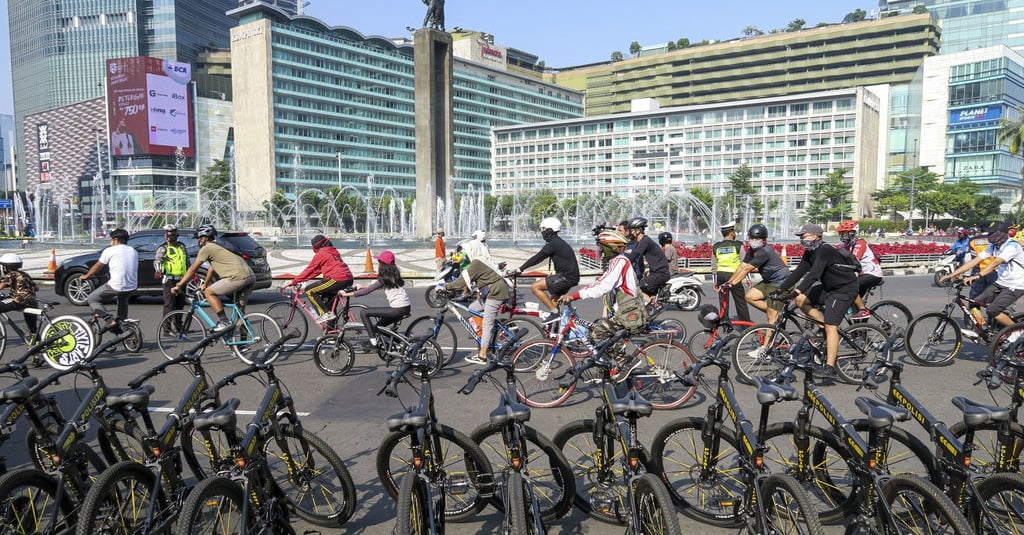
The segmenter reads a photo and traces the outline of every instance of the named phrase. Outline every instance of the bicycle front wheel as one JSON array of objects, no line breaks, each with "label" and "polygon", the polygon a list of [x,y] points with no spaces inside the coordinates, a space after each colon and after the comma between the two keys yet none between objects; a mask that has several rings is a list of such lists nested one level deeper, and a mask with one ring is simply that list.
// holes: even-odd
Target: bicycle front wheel
[{"label": "bicycle front wheel", "polygon": [[[235,356],[247,364],[252,364],[252,359],[259,349],[267,348],[282,337],[282,330],[273,318],[263,313],[249,313],[244,316],[244,320],[236,328],[225,341],[229,345]],[[273,355],[262,355],[263,361],[269,363],[274,361],[282,352],[278,352]]]},{"label": "bicycle front wheel", "polygon": [[906,346],[908,354],[918,363],[925,366],[939,366],[951,363],[961,349],[962,335],[960,326],[947,315],[937,312],[924,314],[913,320],[908,327],[906,338]]},{"label": "bicycle front wheel", "polygon": [[651,403],[654,409],[665,410],[677,408],[690,399],[696,390],[696,386],[687,387],[674,374],[682,374],[695,364],[695,359],[682,344],[668,340],[654,340],[642,346],[638,351],[646,360],[647,366],[631,373],[634,387],[643,397]]},{"label": "bicycle front wheel", "polygon": [[695,354],[704,355],[715,339],[716,331],[708,329],[702,329],[692,334],[687,342],[687,346],[691,354]]},{"label": "bicycle front wheel", "polygon": [[882,488],[883,497],[888,502],[891,513],[890,521],[899,533],[944,533],[954,535],[966,535],[974,533],[969,524],[952,501],[938,489],[917,476],[910,474],[894,474],[884,484]]},{"label": "bicycle front wheel", "polygon": [[435,334],[434,327],[435,316],[422,316],[412,321],[407,328],[404,333],[407,338],[415,336],[428,335],[436,342],[440,349],[442,354],[442,367],[449,365],[454,359],[458,350],[458,338],[455,330],[448,322],[441,322]]},{"label": "bicycle front wheel", "polygon": [[[605,425],[605,444],[596,444],[594,440],[595,420],[589,419],[571,422],[558,431],[553,439],[565,456],[573,472],[576,490],[574,500],[576,506],[593,518],[605,522],[616,524],[625,524],[628,507],[628,490],[625,485],[623,467],[626,463],[618,446],[619,433],[616,425]],[[599,471],[598,466],[604,466],[603,470]],[[646,458],[640,461],[646,463]]]},{"label": "bicycle front wheel", "polygon": [[[4,314],[0,316],[0,358],[2,358],[4,353],[7,346],[8,339],[7,334],[7,330],[5,324],[10,319]],[[31,337],[33,333],[26,333],[26,337],[32,338]],[[27,343],[25,343],[27,347],[31,346]]]},{"label": "bicycle front wheel", "polygon": [[677,516],[670,497],[662,481],[652,474],[643,474],[633,482],[631,515],[642,533],[653,533],[670,535],[681,533]]},{"label": "bicycle front wheel", "polygon": [[682,345],[687,343],[687,331],[685,325],[681,320],[674,318],[660,318],[651,321],[650,333],[655,336],[663,336]]},{"label": "bicycle front wheel", "polygon": [[561,346],[557,346],[549,340],[534,340],[522,345],[515,353],[512,358],[518,385],[517,390],[520,399],[529,406],[539,408],[549,408],[558,406],[567,400],[576,387],[575,382],[566,388],[559,386],[559,377],[571,369],[575,362],[572,356]]},{"label": "bicycle front wheel", "polygon": [[[123,462],[108,468],[94,483],[87,495],[79,512],[76,535],[106,534],[114,532],[127,533],[143,532],[143,527],[154,528],[160,525],[169,525],[168,501],[158,485],[154,496],[155,475],[151,470],[140,464],[133,462]],[[154,507],[152,517],[148,517],[149,507]]]},{"label": "bicycle front wheel", "polygon": [[351,345],[339,335],[326,335],[317,339],[313,351],[314,362],[321,372],[329,376],[341,376],[353,368],[355,356]]},{"label": "bicycle front wheel", "polygon": [[67,328],[69,333],[62,338],[59,343],[48,347],[43,355],[45,361],[52,367],[59,370],[67,370],[90,355],[97,344],[96,340],[89,323],[77,316],[66,315],[54,318],[48,323],[44,325],[40,336],[41,340],[46,339]]},{"label": "bicycle front wheel", "polygon": [[760,489],[767,533],[797,533],[811,535],[823,533],[821,522],[805,489],[791,476],[784,474],[773,474],[764,479]]},{"label": "bicycle front wheel", "polygon": [[977,485],[978,492],[976,506],[983,508],[977,512],[978,524],[975,528],[976,533],[1024,533],[1024,475],[1012,473],[1000,473],[988,476]]},{"label": "bicycle front wheel", "polygon": [[293,301],[283,301],[271,305],[263,312],[268,316],[274,320],[279,326],[283,332],[287,332],[292,329],[296,330],[299,336],[291,340],[282,346],[286,351],[291,352],[296,350],[303,346],[308,336],[309,328],[309,321],[304,312],[297,306],[293,306]]},{"label": "bicycle front wheel", "polygon": [[754,377],[765,377],[774,378],[782,369],[788,361],[790,347],[792,342],[789,334],[771,324],[757,324],[747,329],[735,344],[732,351],[733,366],[738,380],[751,385]]},{"label": "bicycle front wheel", "polygon": [[0,480],[0,504],[4,505],[0,510],[0,533],[20,534],[59,533],[72,530],[75,524],[75,504],[64,490],[62,499],[57,500],[58,485],[55,479],[35,469],[26,468],[6,473]]},{"label": "bicycle front wheel", "polygon": [[[176,310],[163,317],[158,327],[157,345],[164,356],[169,360],[177,357],[187,350],[193,347],[207,336],[208,329],[201,319],[190,310]],[[197,356],[201,356],[205,351],[206,347],[202,347],[198,352]]]},{"label": "bicycle front wheel", "polygon": [[898,301],[890,300],[884,300],[876,303],[872,306],[868,307],[872,314],[870,321],[877,325],[886,333],[887,337],[895,333],[901,333],[893,345],[894,349],[900,350],[904,347],[906,333],[913,316],[908,307]]},{"label": "bicycle front wheel", "polygon": [[867,370],[875,361],[887,338],[885,332],[876,326],[869,324],[859,324],[841,329],[837,356],[836,369],[840,379],[849,384],[860,384],[864,378]]},{"label": "bicycle front wheel", "polygon": [[429,512],[432,508],[429,502],[430,498],[426,484],[422,478],[414,472],[410,472],[402,478],[397,500],[397,515],[394,534],[417,534],[442,533],[442,529],[432,529],[433,520]]},{"label": "bicycle front wheel", "polygon": [[[199,533],[245,533],[242,526],[254,527],[255,521],[251,508],[244,507],[245,497],[240,486],[229,478],[222,476],[215,476],[202,481],[189,493],[177,522],[176,535],[191,535]],[[243,517],[243,512],[248,508],[248,514]]]},{"label": "bicycle front wheel", "polygon": [[278,436],[269,435],[265,437],[263,447],[269,471],[291,507],[299,517],[318,526],[337,527],[346,522],[354,512],[356,495],[353,480],[337,453],[318,436],[304,428],[282,425]]}]

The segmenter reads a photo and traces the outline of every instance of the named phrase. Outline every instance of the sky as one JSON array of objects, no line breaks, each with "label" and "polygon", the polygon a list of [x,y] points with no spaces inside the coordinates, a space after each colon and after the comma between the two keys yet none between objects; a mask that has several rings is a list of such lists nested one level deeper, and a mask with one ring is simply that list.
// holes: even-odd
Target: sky
[{"label": "sky", "polygon": [[[447,0],[445,11],[446,27],[482,31],[494,35],[495,43],[537,55],[549,67],[564,67],[608,60],[613,51],[619,51],[628,57],[630,44],[635,41],[644,46],[687,38],[692,42],[738,38],[743,29],[752,25],[764,31],[786,27],[792,20],[803,19],[810,28],[821,22],[839,23],[846,14],[859,8],[869,13],[877,9],[877,0],[827,0],[812,2],[805,0],[733,0],[721,3],[701,0],[633,0],[629,2],[614,2],[606,0]],[[331,26],[348,26],[364,34],[390,37],[409,36],[406,26],[421,27],[426,8],[421,0],[309,0],[304,13]],[[13,114],[7,0],[0,0],[0,97],[0,113]]]}]

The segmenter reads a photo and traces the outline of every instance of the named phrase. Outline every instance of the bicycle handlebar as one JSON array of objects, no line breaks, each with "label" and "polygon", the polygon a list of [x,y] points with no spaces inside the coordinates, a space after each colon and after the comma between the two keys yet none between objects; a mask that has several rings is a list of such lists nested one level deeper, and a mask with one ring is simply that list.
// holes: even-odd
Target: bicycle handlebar
[{"label": "bicycle handlebar", "polygon": [[198,360],[198,355],[201,350],[219,338],[231,333],[236,327],[233,323],[230,327],[224,330],[210,333],[190,348],[184,351],[174,358],[166,361],[149,370],[146,371],[128,383],[128,387],[132,389],[138,388],[142,384],[149,379],[166,371],[170,366],[186,362],[194,362]]},{"label": "bicycle handlebar", "polygon": [[866,388],[870,390],[875,390],[879,388],[880,384],[878,378],[881,368],[903,370],[903,364],[888,360],[892,351],[892,347],[900,336],[901,333],[897,330],[890,335],[885,342],[879,352],[879,355],[873,364],[865,371],[865,375],[861,385],[857,389]]},{"label": "bicycle handlebar", "polygon": [[7,373],[16,370],[22,370],[27,367],[23,364],[30,357],[39,353],[62,339],[71,333],[69,328],[66,327],[55,332],[55,333],[39,342],[35,345],[31,347],[21,356],[4,365],[0,366],[0,373]]},{"label": "bicycle handlebar", "polygon": [[[584,372],[595,366],[599,366],[603,368],[610,368],[615,366],[615,363],[606,359],[604,355],[611,346],[620,341],[627,335],[627,329],[621,329],[608,339],[599,343],[595,354],[587,357],[582,361],[554,379],[559,380],[559,386],[563,388],[567,388],[578,380]],[[571,379],[565,381],[563,378],[571,374]]]}]

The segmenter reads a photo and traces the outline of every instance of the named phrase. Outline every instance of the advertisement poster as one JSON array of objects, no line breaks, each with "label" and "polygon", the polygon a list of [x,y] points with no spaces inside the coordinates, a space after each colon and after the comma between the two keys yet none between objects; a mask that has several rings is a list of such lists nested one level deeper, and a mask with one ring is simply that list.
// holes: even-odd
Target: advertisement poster
[{"label": "advertisement poster", "polygon": [[191,68],[189,64],[168,61],[147,57],[134,57],[107,60],[107,101],[111,127],[110,150],[114,157],[150,155],[173,155],[177,148],[182,148],[186,157],[194,157],[194,142],[191,97],[188,85],[191,79]]}]

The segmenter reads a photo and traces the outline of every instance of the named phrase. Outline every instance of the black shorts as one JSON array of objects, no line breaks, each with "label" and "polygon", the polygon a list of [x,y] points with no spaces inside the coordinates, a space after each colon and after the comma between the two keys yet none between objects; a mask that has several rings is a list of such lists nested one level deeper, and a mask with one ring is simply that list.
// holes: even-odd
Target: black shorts
[{"label": "black shorts", "polygon": [[869,274],[863,274],[858,277],[857,280],[859,288],[858,295],[863,298],[870,290],[881,283],[883,279],[877,276]]},{"label": "black shorts", "polygon": [[822,299],[824,322],[827,325],[840,325],[846,316],[848,311],[852,306],[856,297],[859,286],[856,280],[832,291],[824,291]]},{"label": "black shorts", "polygon": [[977,296],[976,300],[983,303],[987,303],[986,309],[986,313],[989,317],[993,317],[1005,311],[1008,307],[1016,302],[1024,294],[1024,290],[1016,290],[1004,287],[997,284],[992,284],[985,289],[981,294]]},{"label": "black shorts", "polygon": [[646,295],[655,296],[664,284],[669,280],[669,273],[650,273],[639,281],[639,287]]},{"label": "black shorts", "polygon": [[550,274],[545,279],[547,290],[553,297],[559,297],[568,294],[569,291],[578,284],[578,280],[572,281],[560,274]]}]

